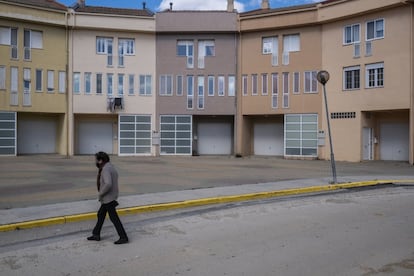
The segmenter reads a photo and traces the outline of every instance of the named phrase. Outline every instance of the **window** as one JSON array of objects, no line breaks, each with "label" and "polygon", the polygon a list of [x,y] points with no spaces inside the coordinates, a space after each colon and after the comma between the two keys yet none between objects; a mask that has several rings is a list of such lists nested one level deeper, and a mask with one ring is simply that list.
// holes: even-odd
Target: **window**
[{"label": "window", "polygon": [[172,75],[161,75],[160,78],[160,88],[159,92],[161,96],[167,95],[170,96],[172,95],[173,82]]},{"label": "window", "polygon": [[118,74],[118,95],[121,96],[124,94],[124,74]]},{"label": "window", "polygon": [[267,95],[268,93],[268,76],[265,72],[263,75],[262,73],[262,95]]},{"label": "window", "polygon": [[48,83],[47,87],[47,91],[49,92],[53,92],[54,90],[54,71],[52,70],[48,70],[47,73],[48,74],[47,77],[48,77],[47,82]]},{"label": "window", "polygon": [[0,66],[0,90],[5,90],[6,88],[6,67],[4,66]]},{"label": "window", "polygon": [[235,88],[236,83],[235,85],[236,79],[235,81],[235,76],[231,75],[228,78],[228,96],[235,96],[235,92],[236,86]]},{"label": "window", "polygon": [[107,95],[112,95],[113,93],[113,74],[111,73],[112,74],[107,74]]},{"label": "window", "polygon": [[256,95],[258,94],[258,90],[257,85],[258,87],[258,81],[257,77],[258,78],[257,74],[253,74],[252,77],[252,95]]},{"label": "window", "polygon": [[11,28],[5,27],[0,27],[0,44],[3,45],[11,45]]},{"label": "window", "polygon": [[30,93],[31,81],[31,69],[27,68],[24,68],[23,71],[24,78],[23,79],[24,93]]},{"label": "window", "polygon": [[97,37],[96,40],[96,53],[99,54],[106,54],[107,56],[107,66],[112,66],[113,64],[113,40],[112,38],[102,37]]},{"label": "window", "polygon": [[[298,72],[294,72],[293,75],[293,94],[298,94],[300,93],[299,89],[300,91],[300,73]],[[305,71],[305,75],[306,77],[306,73]]]},{"label": "window", "polygon": [[278,73],[272,73],[272,108],[278,108]]},{"label": "window", "polygon": [[59,93],[65,93],[66,91],[66,72],[64,71],[59,71]]},{"label": "window", "polygon": [[178,40],[177,43],[177,56],[182,56],[187,57],[187,62],[186,60],[187,68],[194,68],[194,64],[193,55],[194,57],[193,49],[194,45],[193,41],[189,40]]},{"label": "window", "polygon": [[243,96],[247,96],[248,95],[248,91],[247,87],[248,85],[247,80],[248,82],[248,76],[246,75],[242,75],[242,90]]},{"label": "window", "polygon": [[36,74],[35,78],[36,76],[35,83],[35,88],[37,92],[42,92],[43,89],[42,84],[43,77],[43,73],[42,69],[36,69]]},{"label": "window", "polygon": [[278,64],[278,37],[264,37],[262,40],[262,53],[265,54],[271,54],[272,56],[272,66],[277,66]]},{"label": "window", "polygon": [[31,39],[30,30],[24,30],[24,60],[30,60],[31,58],[31,49],[30,49],[31,44],[30,37]]},{"label": "window", "polygon": [[295,34],[291,35],[287,35],[283,36],[283,65],[288,65],[289,63],[289,53],[291,52],[295,52],[300,51],[300,38],[299,34]]},{"label": "window", "polygon": [[316,75],[317,77],[317,71],[307,71],[303,74],[305,74],[305,85],[304,93],[317,93],[317,80]]},{"label": "window", "polygon": [[28,30],[24,30],[24,59],[26,60],[30,60],[31,58],[31,50],[32,48],[37,49],[42,49],[43,47],[43,33],[39,31]]},{"label": "window", "polygon": [[360,43],[354,43],[354,52],[353,54],[354,58],[359,58],[360,56]]},{"label": "window", "polygon": [[384,38],[384,19],[378,19],[376,20],[370,21],[366,23],[366,40],[371,40]]},{"label": "window", "polygon": [[86,94],[90,94],[91,92],[91,73],[87,72],[88,73],[84,73],[84,93]]},{"label": "window", "polygon": [[12,106],[18,105],[18,68],[16,67],[11,67],[11,72],[10,93],[10,105],[14,105]]},{"label": "window", "polygon": [[204,96],[205,98],[204,88],[205,84],[204,83],[204,76],[198,76],[198,83],[197,87],[198,93],[198,109],[204,109]]},{"label": "window", "polygon": [[10,87],[11,92],[18,92],[18,68],[16,67],[11,67],[11,89]]},{"label": "window", "polygon": [[99,54],[107,54],[111,51],[112,54],[112,49],[109,48],[112,48],[112,43],[113,39],[112,38],[102,37],[97,37],[96,40],[96,53]]},{"label": "window", "polygon": [[359,43],[360,41],[360,24],[356,24],[352,25],[349,25],[344,27],[343,42],[344,45],[346,45],[354,43]]},{"label": "window", "polygon": [[353,66],[355,67],[350,67],[344,68],[344,77],[343,75],[344,81],[344,90],[348,90],[359,89],[360,87],[360,67],[358,66]]},{"label": "window", "polygon": [[75,72],[74,74],[73,72],[73,92],[76,93],[80,93],[80,74],[79,72]]},{"label": "window", "polygon": [[11,28],[11,58],[13,59],[17,59],[18,57],[17,39],[17,28]]},{"label": "window", "polygon": [[182,96],[183,94],[183,76],[181,75],[177,75],[176,78],[176,92],[177,96]]},{"label": "window", "polygon": [[198,68],[205,68],[205,57],[211,56],[215,56],[215,41],[213,40],[200,40],[198,43]]},{"label": "window", "polygon": [[187,78],[187,109],[193,109],[194,91],[194,78],[192,75],[188,75]]},{"label": "window", "polygon": [[103,81],[102,79],[102,75],[101,73],[97,73],[96,76],[96,94],[102,94],[102,85]]},{"label": "window", "polygon": [[123,65],[124,67],[124,56],[127,55],[134,55],[135,53],[135,40],[133,39],[119,39],[118,44],[118,65],[122,67]]},{"label": "window", "polygon": [[135,81],[135,76],[132,74],[131,73],[128,77],[128,81],[129,85],[128,94],[130,95],[134,95],[135,91],[134,93]]},{"label": "window", "polygon": [[215,77],[211,75],[209,76],[208,77],[208,95],[210,96],[214,96],[215,94]]},{"label": "window", "polygon": [[384,85],[384,64],[382,63],[375,63],[377,64],[372,64],[366,65],[366,87],[368,88],[383,87]]},{"label": "window", "polygon": [[31,104],[31,69],[27,68],[24,68],[23,71],[23,89],[24,87],[23,94],[23,106],[30,106]]},{"label": "window", "polygon": [[283,75],[283,108],[289,108],[289,74],[288,72],[284,72]]},{"label": "window", "polygon": [[119,44],[118,47],[120,51],[123,55],[134,55],[135,53],[135,40],[133,39],[119,39],[118,44]]},{"label": "window", "polygon": [[283,51],[286,52],[291,52],[300,51],[300,38],[299,34],[295,34],[293,35],[286,35],[283,37],[284,43],[284,47]]},{"label": "window", "polygon": [[[139,94],[142,95],[151,95],[152,93],[152,76],[150,75],[140,75],[139,78],[140,83]],[[172,76],[170,76],[170,81],[167,80],[167,85],[171,86],[171,91],[169,95],[172,95]]]},{"label": "window", "polygon": [[24,30],[24,47],[39,49],[42,49],[43,47],[43,33],[40,31],[28,30]]},{"label": "window", "polygon": [[225,94],[225,77],[223,76],[218,76],[218,96],[224,96]]},{"label": "window", "polygon": [[0,27],[0,45],[10,45],[11,47],[11,58],[13,59],[17,59],[17,28]]}]

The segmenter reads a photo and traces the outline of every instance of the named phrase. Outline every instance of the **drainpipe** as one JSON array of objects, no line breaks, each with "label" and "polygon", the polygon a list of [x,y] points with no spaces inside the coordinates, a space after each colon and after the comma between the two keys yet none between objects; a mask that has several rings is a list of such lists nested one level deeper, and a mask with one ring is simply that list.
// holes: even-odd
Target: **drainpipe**
[{"label": "drainpipe", "polygon": [[66,132],[67,130],[66,137],[66,155],[68,159],[70,155],[69,152],[70,148],[69,144],[70,138],[69,139],[70,134],[69,119],[69,97],[68,93],[69,93],[68,87],[69,73],[69,26],[68,17],[68,13],[66,10],[65,15],[65,36],[66,42],[65,40],[66,48],[66,63],[65,67],[66,75],[65,81],[66,93]]}]

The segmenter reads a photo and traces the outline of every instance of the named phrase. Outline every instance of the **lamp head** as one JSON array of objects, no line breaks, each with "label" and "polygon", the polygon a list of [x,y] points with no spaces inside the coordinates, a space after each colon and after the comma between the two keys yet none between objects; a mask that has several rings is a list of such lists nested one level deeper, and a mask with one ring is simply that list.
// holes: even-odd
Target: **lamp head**
[{"label": "lamp head", "polygon": [[324,70],[322,70],[317,73],[317,80],[323,85],[325,85],[328,81],[330,76],[328,72]]}]

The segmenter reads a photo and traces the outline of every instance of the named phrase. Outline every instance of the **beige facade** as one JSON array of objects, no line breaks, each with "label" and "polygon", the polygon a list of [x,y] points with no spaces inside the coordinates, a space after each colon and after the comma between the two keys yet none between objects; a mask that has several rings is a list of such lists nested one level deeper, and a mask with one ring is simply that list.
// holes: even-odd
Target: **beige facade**
[{"label": "beige facade", "polygon": [[[369,160],[406,160],[413,164],[413,131],[411,115],[413,108],[412,100],[413,96],[413,50],[412,46],[413,32],[413,25],[412,4],[406,1],[364,1],[335,2],[320,9],[319,19],[332,21],[323,24],[323,40],[322,44],[323,62],[323,68],[331,73],[331,78],[327,85],[330,112],[342,113],[355,112],[355,118],[332,119],[332,133],[334,144],[334,151],[338,160],[354,161]],[[346,72],[349,68],[358,70],[360,78],[359,88],[346,88]],[[355,42],[345,44],[344,39],[344,30],[345,26],[359,26],[360,36]],[[382,22],[383,26],[378,32],[382,32],[377,38],[368,39],[368,24],[372,25],[372,22]],[[403,127],[404,145],[399,145],[398,128],[396,134],[390,135],[384,127],[388,124]],[[375,68],[383,68],[383,82],[370,84],[369,68],[374,68],[372,78],[379,78]],[[364,141],[363,134],[364,128],[372,132],[371,141]],[[387,147],[386,136],[394,136],[394,141],[390,140]],[[368,146],[368,155],[364,157],[364,150]],[[327,151],[323,158],[328,158]]]},{"label": "beige facade", "polygon": [[[262,75],[289,73],[289,78],[294,71],[301,74],[307,70],[327,70],[330,74],[330,80],[326,85],[335,156],[337,160],[351,161],[374,160],[405,160],[413,163],[413,62],[413,9],[412,1],[336,0],[286,9],[264,9],[240,14],[240,28],[239,59],[240,69],[239,82],[240,90],[237,132],[238,141],[237,148],[242,155],[255,154],[255,147],[260,145],[255,139],[266,142],[265,131],[256,131],[255,124],[267,123],[266,128],[273,128],[283,124],[283,143],[278,144],[284,147],[283,156],[305,158],[307,154],[289,154],[288,143],[298,148],[308,142],[302,139],[310,133],[290,131],[293,125],[289,123],[288,114],[318,114],[317,144],[317,158],[330,159],[327,125],[322,90],[322,85],[318,83],[316,93],[307,94],[304,90],[306,80],[300,77],[299,93],[295,93],[291,77],[288,81],[289,88],[285,95],[290,99],[289,106],[283,104],[283,84],[279,78],[277,96],[269,92],[262,95],[261,80]],[[285,46],[280,37],[296,33],[300,36],[299,50],[289,53],[289,66],[280,61],[286,51],[281,48]],[[270,49],[268,37],[277,37],[278,48]],[[278,65],[269,66],[269,60],[274,58],[273,49],[277,49]],[[271,108],[273,95],[283,105],[279,108]],[[269,90],[272,84],[271,80],[267,84]],[[292,139],[288,138],[293,135],[298,137]]]},{"label": "beige facade", "polygon": [[[151,119],[150,131],[155,128],[155,88],[155,21],[152,15],[139,16],[122,14],[131,10],[118,10],[112,15],[109,10],[98,10],[94,7],[85,6],[70,12],[70,67],[71,75],[69,79],[69,100],[71,124],[71,154],[85,154],[100,150],[105,150],[113,154],[121,154],[119,147],[120,124],[119,119],[121,115],[146,115]],[[84,144],[82,141],[86,139],[99,141]],[[100,136],[110,136],[104,141],[99,142]],[[149,144],[150,150],[147,154],[154,154],[155,150]],[[90,128],[96,128],[95,133],[86,133]],[[115,105],[115,101],[119,101],[120,105]],[[101,143],[111,144],[106,146]],[[106,127],[106,133],[102,132]]]},{"label": "beige facade", "polygon": [[[0,57],[0,112],[10,112],[7,114],[15,114],[15,153],[21,154],[32,153],[52,153],[67,154],[67,101],[66,80],[67,62],[66,7],[59,4],[42,1],[37,1],[39,6],[27,5],[18,1],[0,1],[0,26],[1,30]],[[50,136],[42,136],[42,128],[46,129]],[[34,125],[40,126],[36,129],[30,129]]]}]

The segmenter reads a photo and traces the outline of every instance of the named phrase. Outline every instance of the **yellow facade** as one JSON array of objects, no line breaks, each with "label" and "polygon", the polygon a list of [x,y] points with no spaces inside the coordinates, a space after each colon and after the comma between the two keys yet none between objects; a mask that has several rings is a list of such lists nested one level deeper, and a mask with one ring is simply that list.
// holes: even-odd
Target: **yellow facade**
[{"label": "yellow facade", "polygon": [[45,8],[13,4],[0,3],[0,27],[4,30],[10,29],[10,45],[0,44],[0,65],[5,71],[5,89],[0,90],[0,112],[17,112],[17,130],[18,134],[16,138],[18,141],[26,141],[27,137],[23,137],[24,130],[19,129],[19,120],[31,122],[45,122],[51,120],[55,129],[53,134],[57,137],[52,141],[56,146],[51,152],[62,154],[67,154],[67,79],[67,48],[66,10],[53,10]]}]

